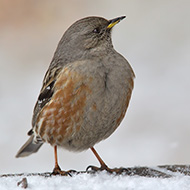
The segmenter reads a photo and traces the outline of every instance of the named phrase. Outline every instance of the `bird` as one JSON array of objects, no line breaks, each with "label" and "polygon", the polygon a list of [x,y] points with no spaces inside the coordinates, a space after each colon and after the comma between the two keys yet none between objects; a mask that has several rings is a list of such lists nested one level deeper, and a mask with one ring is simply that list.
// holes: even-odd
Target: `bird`
[{"label": "bird", "polygon": [[94,145],[107,138],[117,129],[124,117],[128,107],[134,85],[134,81],[135,75],[133,70],[128,61],[119,53],[114,48],[111,35],[113,27],[126,17],[122,16],[108,20],[102,17],[90,16],[78,20],[67,29],[59,42],[48,69],[44,77],[42,87],[33,111],[32,124],[32,129],[28,132],[29,138],[27,142],[22,146],[15,157],[25,157],[37,152],[44,143],[48,143],[54,147],[55,166],[52,173],[55,174],[68,175],[69,171],[65,171],[61,169],[58,163],[57,152],[57,147],[61,147],[74,152],[78,152],[90,149],[98,160],[101,167],[89,166],[93,170],[105,170],[112,173],[115,170],[108,167],[94,148]]}]

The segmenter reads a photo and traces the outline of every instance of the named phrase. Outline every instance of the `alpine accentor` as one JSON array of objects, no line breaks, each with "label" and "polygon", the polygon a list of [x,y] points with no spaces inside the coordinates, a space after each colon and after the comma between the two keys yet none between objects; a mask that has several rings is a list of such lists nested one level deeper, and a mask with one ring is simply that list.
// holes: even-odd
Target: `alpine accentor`
[{"label": "alpine accentor", "polygon": [[[77,21],[72,25],[68,29],[64,34],[59,43],[49,67],[45,75],[42,88],[34,109],[32,123],[32,128],[28,133],[30,136],[29,140],[25,143],[17,153],[16,157],[25,157],[37,151],[45,141],[54,146],[55,156],[55,167],[53,173],[68,174],[61,170],[58,164],[57,157],[57,145],[71,151],[82,151],[90,148],[93,152],[99,161],[101,166],[99,169],[112,172],[102,160],[93,147],[97,143],[104,139],[108,138],[117,128],[124,117],[130,100],[133,87],[133,80],[135,76],[133,71],[127,60],[113,48],[111,37],[111,32],[113,27],[126,17],[124,16],[109,20],[99,17],[87,17]],[[92,169],[98,169],[92,166]]]}]

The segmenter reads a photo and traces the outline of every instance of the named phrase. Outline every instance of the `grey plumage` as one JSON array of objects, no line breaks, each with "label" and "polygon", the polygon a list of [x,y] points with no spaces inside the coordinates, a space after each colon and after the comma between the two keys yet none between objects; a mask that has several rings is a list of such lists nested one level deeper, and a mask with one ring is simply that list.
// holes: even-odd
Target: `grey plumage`
[{"label": "grey plumage", "polygon": [[34,140],[34,135],[32,135],[27,141],[20,149],[17,153],[16,156],[16,158],[20,157],[24,157],[28,156],[33,153],[36,153],[42,145],[44,143],[35,143]]}]

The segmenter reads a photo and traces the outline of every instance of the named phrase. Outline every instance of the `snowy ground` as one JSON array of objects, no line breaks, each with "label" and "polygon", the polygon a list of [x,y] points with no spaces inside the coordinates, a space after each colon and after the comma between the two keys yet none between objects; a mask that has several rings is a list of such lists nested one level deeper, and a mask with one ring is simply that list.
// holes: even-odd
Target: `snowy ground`
[{"label": "snowy ground", "polygon": [[[131,177],[127,176],[116,176],[105,173],[107,172],[102,172],[94,175],[86,174],[74,175],[73,177],[55,176],[46,178],[41,176],[26,176],[28,185],[27,189],[40,190],[47,190],[51,189],[62,190],[104,190],[108,189],[109,190],[167,190],[190,190],[190,177],[184,176],[179,174],[175,177],[163,179],[164,178],[152,178],[135,176]],[[17,183],[25,177],[23,176],[18,176],[16,177],[5,177],[0,178],[0,189],[3,190],[21,189],[21,184],[18,188]]]}]

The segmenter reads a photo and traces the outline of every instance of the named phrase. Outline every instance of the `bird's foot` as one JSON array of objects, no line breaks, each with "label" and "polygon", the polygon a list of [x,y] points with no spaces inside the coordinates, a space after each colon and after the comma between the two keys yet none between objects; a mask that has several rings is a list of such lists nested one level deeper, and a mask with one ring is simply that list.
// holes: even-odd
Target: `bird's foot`
[{"label": "bird's foot", "polygon": [[91,166],[92,165],[88,166],[86,170],[87,172],[90,171],[94,172],[101,171],[105,170],[106,171],[109,173],[122,174],[120,173],[126,172],[126,168],[114,168],[112,169],[107,166],[108,165],[102,165],[101,167]]},{"label": "bird's foot", "polygon": [[52,173],[50,174],[52,175],[56,175],[67,176],[71,176],[72,178],[72,175],[70,174],[77,172],[74,170],[64,171],[63,172],[59,166],[55,166],[55,167]]}]

